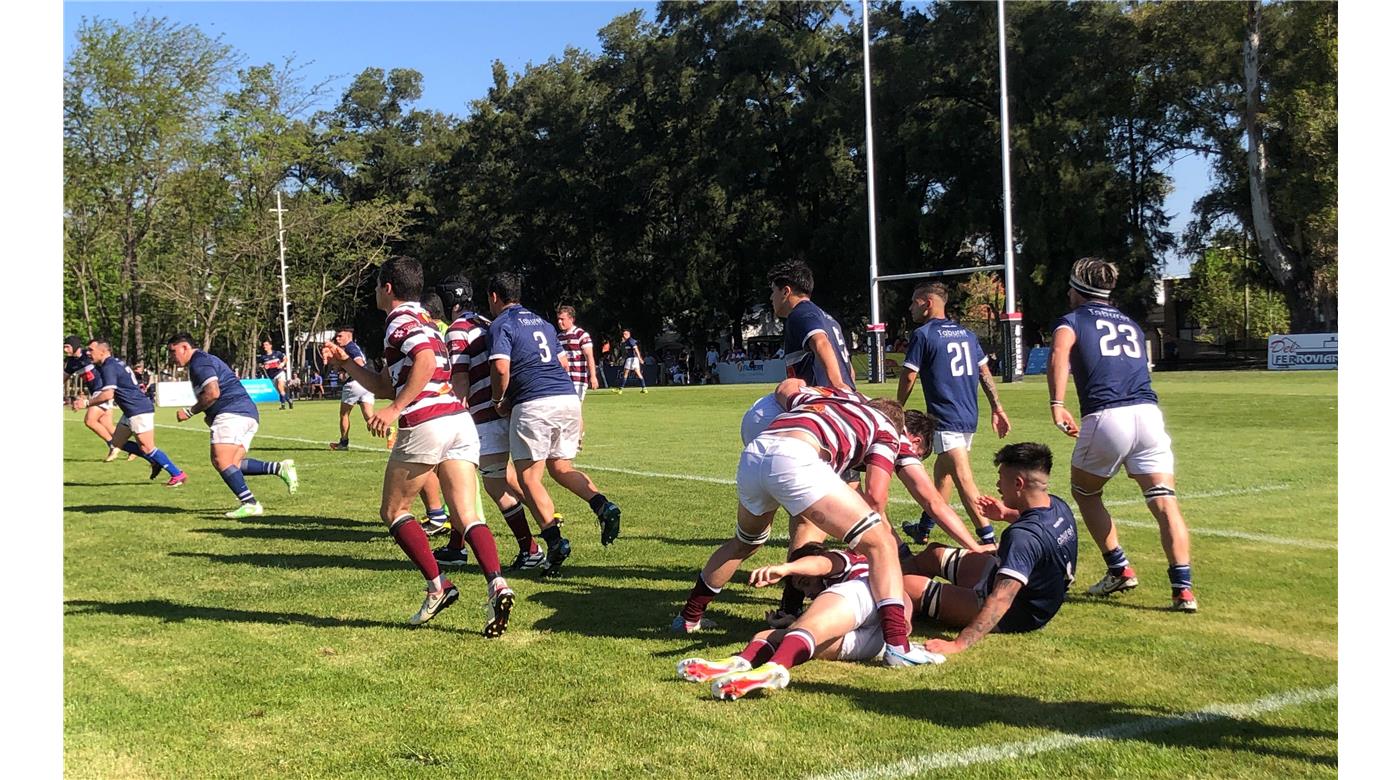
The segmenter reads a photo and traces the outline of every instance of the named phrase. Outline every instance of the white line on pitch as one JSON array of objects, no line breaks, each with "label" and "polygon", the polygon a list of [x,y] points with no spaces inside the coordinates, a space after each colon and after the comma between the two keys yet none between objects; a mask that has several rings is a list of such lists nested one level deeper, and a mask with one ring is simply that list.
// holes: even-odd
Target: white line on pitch
[{"label": "white line on pitch", "polygon": [[1143,718],[1083,733],[1072,733],[997,745],[984,745],[960,751],[936,753],[914,757],[882,766],[858,768],[813,777],[813,780],[873,780],[877,778],[901,778],[930,771],[1020,759],[1045,752],[1068,749],[1089,743],[1136,738],[1143,735],[1191,725],[1205,724],[1227,719],[1247,719],[1291,707],[1337,698],[1337,685],[1324,688],[1299,689],[1240,704],[1220,704],[1175,716]]}]

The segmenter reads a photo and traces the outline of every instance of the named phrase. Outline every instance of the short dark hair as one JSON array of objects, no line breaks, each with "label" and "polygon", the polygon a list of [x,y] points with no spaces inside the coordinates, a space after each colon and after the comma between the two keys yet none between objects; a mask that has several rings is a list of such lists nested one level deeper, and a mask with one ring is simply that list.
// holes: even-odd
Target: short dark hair
[{"label": "short dark hair", "polygon": [[914,298],[931,295],[939,298],[946,302],[949,300],[949,292],[948,288],[944,283],[936,281],[925,281],[918,284],[913,291]]},{"label": "short dark hair", "polygon": [[1046,444],[1031,442],[1023,442],[1004,446],[998,450],[993,459],[994,466],[1006,466],[1022,471],[1043,474],[1048,477],[1051,472],[1053,456],[1050,448]]},{"label": "short dark hair", "polygon": [[436,292],[428,291],[422,295],[421,304],[431,317],[435,320],[440,320],[444,319],[444,310],[443,301]]},{"label": "short dark hair", "polygon": [[87,343],[90,345],[94,343],[101,344],[101,345],[110,349],[110,341],[104,336],[98,335],[100,336],[95,336],[89,339]]},{"label": "short dark hair", "polygon": [[337,327],[336,327],[334,332],[338,333],[341,332],[348,332],[353,335],[355,331],[354,325],[350,324],[343,324]]},{"label": "short dark hair", "polygon": [[395,299],[405,301],[420,301],[423,291],[423,272],[421,262],[409,256],[401,255],[387,259],[380,267],[378,275],[379,283],[391,285]]},{"label": "short dark hair", "polygon": [[814,281],[811,269],[803,262],[799,260],[789,260],[779,264],[769,271],[767,279],[770,285],[776,288],[791,287],[794,293],[804,296],[810,296],[814,288]]},{"label": "short dark hair", "polygon": [[869,406],[887,418],[901,434],[905,431],[905,411],[898,403],[891,399],[878,398],[867,402]]},{"label": "short dark hair", "polygon": [[519,275],[515,273],[502,271],[494,274],[489,278],[487,290],[488,294],[495,293],[504,303],[519,303],[521,298],[521,280]]},{"label": "short dark hair", "polygon": [[905,410],[904,418],[905,433],[911,437],[916,436],[920,437],[926,447],[925,458],[933,451],[933,438],[936,427],[936,421],[931,415],[915,410]]},{"label": "short dark hair", "polygon": [[81,349],[85,346],[82,340],[78,335],[70,335],[64,339],[64,344],[75,349]]},{"label": "short dark hair", "polygon": [[576,311],[574,307],[570,305],[559,305],[556,310],[556,314],[561,314],[566,313],[571,317],[576,319],[577,317]]},{"label": "short dark hair", "polygon": [[172,346],[178,343],[186,343],[193,347],[197,348],[194,340],[191,334],[187,332],[179,332],[172,336],[167,341],[167,345]]},{"label": "short dark hair", "polygon": [[789,562],[801,559],[807,557],[824,553],[826,549],[825,545],[821,542],[810,542],[800,547],[793,550],[788,557]]}]

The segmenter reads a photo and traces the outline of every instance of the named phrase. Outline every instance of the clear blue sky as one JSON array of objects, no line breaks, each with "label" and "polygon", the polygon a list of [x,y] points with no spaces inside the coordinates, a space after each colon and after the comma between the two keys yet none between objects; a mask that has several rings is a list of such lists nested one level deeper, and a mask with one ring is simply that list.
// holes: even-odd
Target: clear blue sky
[{"label": "clear blue sky", "polygon": [[[517,2],[71,2],[63,4],[64,53],[71,51],[82,18],[98,16],[123,21],[144,13],[198,26],[245,55],[247,64],[279,63],[290,54],[303,64],[308,85],[332,78],[323,107],[329,108],[354,76],[367,67],[410,67],[423,74],[423,107],[464,116],[470,101],[484,96],[491,84],[491,63],[499,58],[512,73],[561,53],[569,46],[598,52],[597,31],[619,15],[641,8],[651,18],[655,2]],[[1208,188],[1208,168],[1203,158],[1192,156],[1180,161],[1170,170],[1177,187],[1166,203],[1174,231],[1184,231],[1192,202]],[[1189,269],[1186,261],[1174,260],[1167,263],[1167,274],[1183,274]]]}]

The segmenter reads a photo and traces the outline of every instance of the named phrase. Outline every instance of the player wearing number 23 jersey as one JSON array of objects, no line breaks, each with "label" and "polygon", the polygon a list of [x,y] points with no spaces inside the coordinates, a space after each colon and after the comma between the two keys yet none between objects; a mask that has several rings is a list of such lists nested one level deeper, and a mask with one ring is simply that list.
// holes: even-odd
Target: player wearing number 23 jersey
[{"label": "player wearing number 23 jersey", "polygon": [[1078,348],[1070,352],[1070,369],[1074,378],[1082,416],[1115,407],[1146,403],[1157,404],[1158,398],[1151,386],[1146,357],[1146,340],[1140,326],[1106,300],[1090,299],[1064,316],[1056,323],[1055,330],[1067,327],[1074,331]]}]

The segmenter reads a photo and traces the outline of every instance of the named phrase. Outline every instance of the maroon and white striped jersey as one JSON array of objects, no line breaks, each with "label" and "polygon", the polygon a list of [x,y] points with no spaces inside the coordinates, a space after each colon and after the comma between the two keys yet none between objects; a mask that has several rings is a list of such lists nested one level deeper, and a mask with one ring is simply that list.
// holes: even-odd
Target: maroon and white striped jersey
[{"label": "maroon and white striped jersey", "polygon": [[567,372],[571,382],[577,384],[587,384],[589,380],[587,359],[585,353],[585,349],[591,350],[593,342],[590,335],[580,327],[576,326],[569,330],[559,331],[559,341],[561,349],[567,360],[568,364]]},{"label": "maroon and white striped jersey", "polygon": [[805,387],[792,397],[789,411],[777,416],[766,431],[800,430],[812,435],[826,452],[832,469],[839,474],[846,470],[866,466],[878,468],[892,475],[899,446],[900,433],[888,419],[866,405],[864,397],[858,393],[826,387]]},{"label": "maroon and white striped jersey", "polygon": [[841,557],[844,562],[844,568],[822,578],[823,587],[828,588],[844,582],[869,576],[869,566],[867,558],[863,555],[845,550],[827,550],[828,553],[833,553]]},{"label": "maroon and white striped jersey", "polygon": [[446,345],[433,320],[424,308],[415,302],[406,302],[391,311],[387,316],[383,356],[396,391],[404,387],[417,360],[429,360],[434,362],[434,369],[427,384],[400,414],[399,423],[400,428],[409,428],[435,418],[458,413],[465,410],[464,404],[453,394],[450,382],[450,356]]},{"label": "maroon and white striped jersey", "polygon": [[490,343],[488,331],[490,320],[482,314],[466,312],[449,326],[446,336],[451,360],[451,372],[453,376],[466,373],[469,383],[469,396],[464,400],[475,424],[479,425],[501,419],[491,403],[490,371],[488,357]]}]

